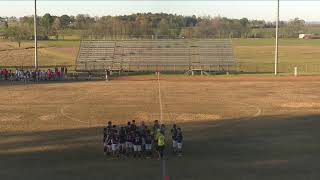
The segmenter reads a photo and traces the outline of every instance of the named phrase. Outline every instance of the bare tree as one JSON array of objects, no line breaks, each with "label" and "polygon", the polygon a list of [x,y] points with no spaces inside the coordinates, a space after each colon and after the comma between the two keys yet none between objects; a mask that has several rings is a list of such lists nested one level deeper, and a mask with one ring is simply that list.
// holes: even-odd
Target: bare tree
[{"label": "bare tree", "polygon": [[7,30],[7,36],[12,40],[18,43],[19,49],[21,46],[22,41],[27,40],[31,38],[31,32],[29,28],[25,25],[23,24],[19,24],[19,25],[11,27],[10,26]]}]

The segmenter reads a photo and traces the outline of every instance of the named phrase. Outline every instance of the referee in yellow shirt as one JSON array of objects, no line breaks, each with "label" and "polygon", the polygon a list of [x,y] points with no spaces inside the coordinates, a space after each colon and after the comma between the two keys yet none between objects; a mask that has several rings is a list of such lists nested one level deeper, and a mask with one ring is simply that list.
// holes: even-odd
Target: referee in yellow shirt
[{"label": "referee in yellow shirt", "polygon": [[163,133],[159,133],[158,136],[157,144],[157,148],[159,156],[159,160],[163,158],[164,154],[165,144],[165,135],[164,137]]}]

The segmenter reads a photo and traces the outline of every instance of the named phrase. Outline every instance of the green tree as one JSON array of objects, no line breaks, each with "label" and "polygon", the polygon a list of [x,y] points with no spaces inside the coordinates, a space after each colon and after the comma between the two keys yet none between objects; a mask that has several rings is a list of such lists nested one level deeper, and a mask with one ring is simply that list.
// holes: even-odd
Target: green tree
[{"label": "green tree", "polygon": [[44,35],[48,36],[50,34],[52,27],[53,21],[54,23],[54,18],[48,13],[46,14],[41,18],[40,23],[42,29],[43,27],[44,31]]},{"label": "green tree", "polygon": [[90,26],[93,25],[94,21],[95,20],[88,15],[86,14],[78,14],[75,19],[75,27],[79,29],[89,29]]},{"label": "green tree", "polygon": [[250,21],[246,18],[243,18],[239,20],[241,25],[241,26],[246,28],[248,26],[249,22]]},{"label": "green tree", "polygon": [[167,20],[163,18],[163,20],[162,18],[159,24],[159,35],[169,35],[169,31],[170,33],[169,28],[169,24]]},{"label": "green tree", "polygon": [[68,27],[71,23],[72,22],[70,16],[66,15],[62,15],[59,19],[60,19],[60,25],[62,29],[64,29]]}]

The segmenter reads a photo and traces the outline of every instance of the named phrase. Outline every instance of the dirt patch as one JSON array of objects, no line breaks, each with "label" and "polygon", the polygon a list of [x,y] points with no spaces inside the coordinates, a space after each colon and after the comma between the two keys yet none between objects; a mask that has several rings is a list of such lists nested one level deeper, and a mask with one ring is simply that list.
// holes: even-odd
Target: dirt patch
[{"label": "dirt patch", "polygon": [[47,115],[43,115],[39,117],[39,120],[44,121],[50,121],[54,120],[57,116],[56,114],[49,114]]},{"label": "dirt patch", "polygon": [[286,108],[320,108],[320,103],[312,102],[289,102],[291,103],[286,103],[281,105],[281,107]]},{"label": "dirt patch", "polygon": [[[298,77],[290,76],[270,77],[264,77],[266,76],[260,77],[255,76],[251,77],[252,76],[245,77],[247,76],[237,77],[232,76],[228,77],[224,77],[204,76],[197,76],[193,77],[187,76],[183,76],[179,77],[175,76],[167,76],[163,77],[163,75],[160,79],[160,80],[167,81],[276,81],[274,82],[281,81],[319,81],[320,83],[320,76],[302,76]],[[154,76],[154,77],[150,75],[151,76],[126,76],[115,78],[115,80],[130,81],[156,81],[158,77]]]},{"label": "dirt patch", "polygon": [[[165,113],[164,115],[163,113],[163,118],[164,122],[187,122],[212,121],[221,119],[223,118],[219,115],[213,114],[207,114],[193,113],[195,114],[189,113]],[[149,121],[153,119],[159,119],[159,112],[158,114],[154,113],[139,112],[135,114],[135,118],[141,120],[145,121]]]},{"label": "dirt patch", "polygon": [[16,122],[21,121],[23,116],[18,114],[19,115],[14,114],[6,115],[7,114],[2,114],[0,120],[0,122]]}]

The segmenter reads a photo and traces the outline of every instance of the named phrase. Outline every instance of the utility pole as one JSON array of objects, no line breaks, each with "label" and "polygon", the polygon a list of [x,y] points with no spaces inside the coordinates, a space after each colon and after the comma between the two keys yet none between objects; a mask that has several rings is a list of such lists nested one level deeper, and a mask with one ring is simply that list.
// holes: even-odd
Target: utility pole
[{"label": "utility pole", "polygon": [[39,69],[38,68],[38,49],[37,34],[37,0],[34,0],[34,44],[35,48],[34,46],[35,53],[34,51],[35,63],[35,70]]},{"label": "utility pole", "polygon": [[280,8],[280,0],[277,0],[277,12],[276,27],[276,38],[275,51],[275,55],[274,70],[275,75],[278,75],[278,68],[279,52],[279,47],[278,49],[279,44],[278,40],[279,36],[278,38],[279,34],[279,18],[280,12],[279,14]]}]

